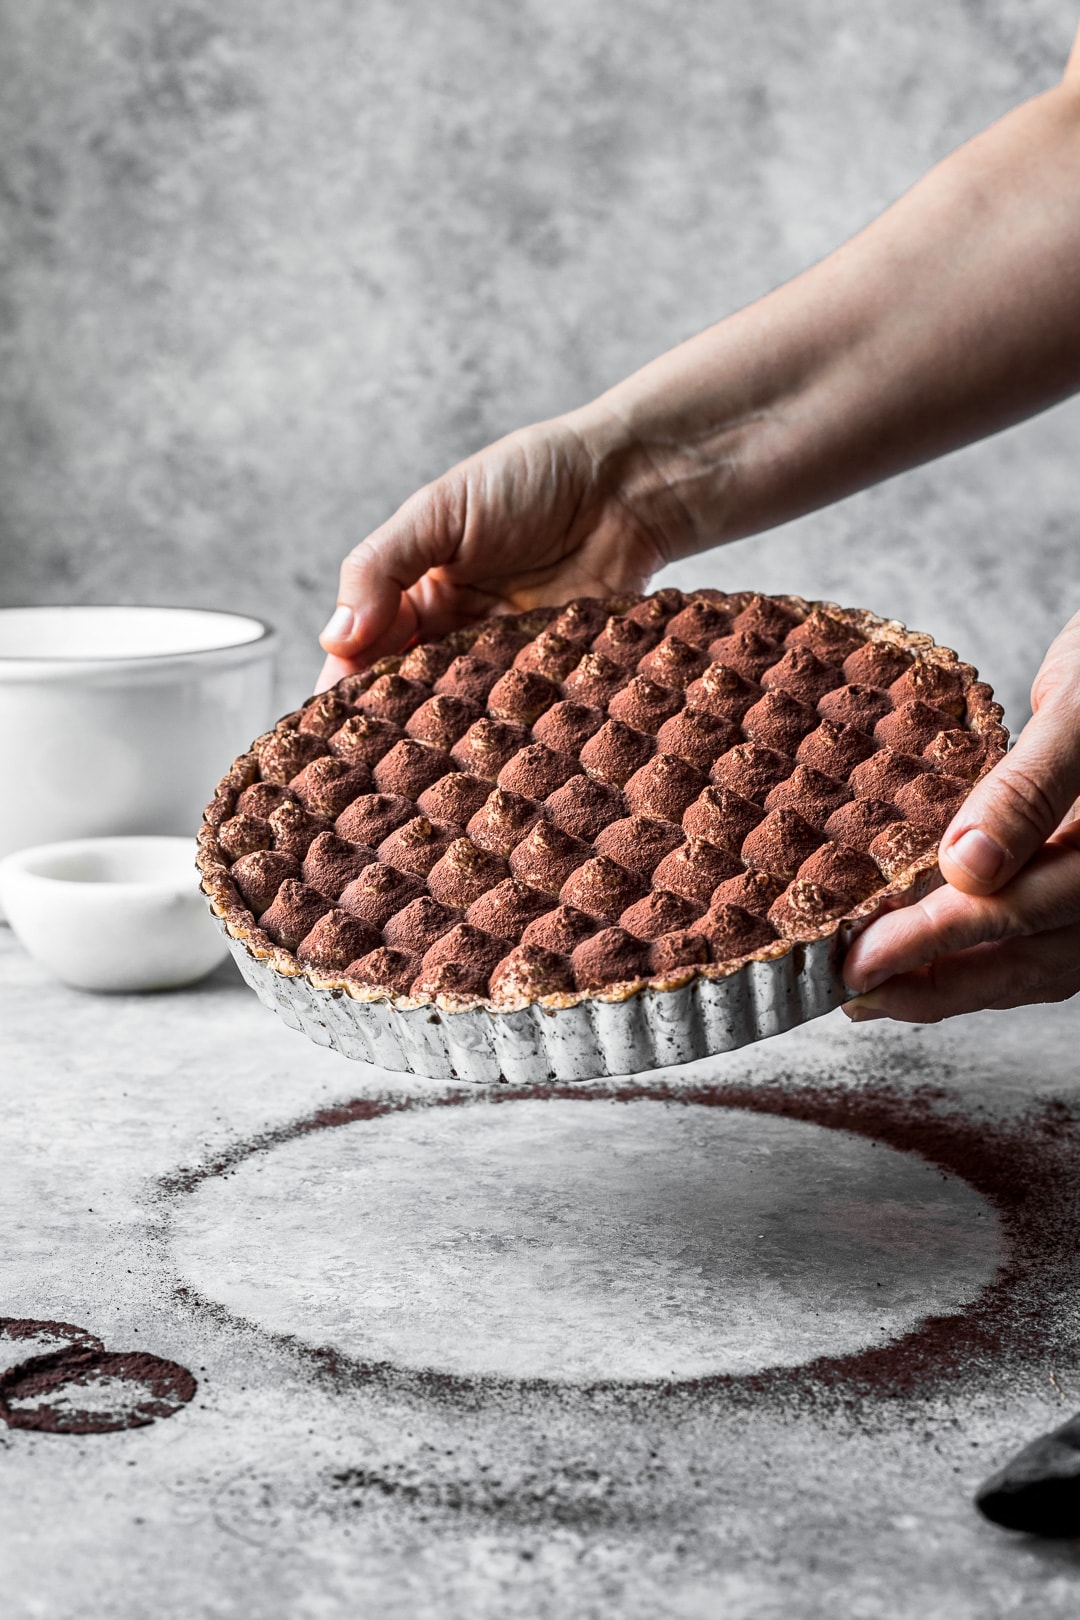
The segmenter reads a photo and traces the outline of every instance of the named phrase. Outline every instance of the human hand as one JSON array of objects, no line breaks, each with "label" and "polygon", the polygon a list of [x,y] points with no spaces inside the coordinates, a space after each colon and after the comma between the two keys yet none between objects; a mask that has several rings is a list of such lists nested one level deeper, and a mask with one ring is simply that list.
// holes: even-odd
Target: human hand
[{"label": "human hand", "polygon": [[934,1022],[967,1011],[1063,1000],[1080,991],[1080,688],[1080,617],[1078,613],[1051,645],[1032,689],[1033,716],[1010,753],[975,787],[943,837],[939,864],[947,882],[920,902],[882,916],[855,942],[844,963],[844,978],[851,989],[862,993],[844,1009],[854,1021],[885,1017],[911,1022]]},{"label": "human hand", "polygon": [[341,568],[337,610],[319,639],[328,655],[318,689],[419,638],[431,638],[486,616],[564,602],[578,595],[605,595],[640,589],[672,551],[657,519],[647,516],[618,453],[615,424],[579,413],[519,430],[465,460],[415,494],[346,557]]}]

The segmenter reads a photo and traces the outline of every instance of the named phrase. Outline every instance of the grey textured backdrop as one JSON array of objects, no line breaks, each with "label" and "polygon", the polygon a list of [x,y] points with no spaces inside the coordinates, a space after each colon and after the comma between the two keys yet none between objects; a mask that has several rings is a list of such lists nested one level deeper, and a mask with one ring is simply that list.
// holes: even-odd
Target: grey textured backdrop
[{"label": "grey textured backdrop", "polygon": [[[415,0],[222,0],[180,6],[130,0],[0,0],[0,105],[2,601],[151,601],[229,605],[268,616],[286,632],[284,703],[304,695],[319,660],[313,639],[332,602],[340,554],[420,482],[507,428],[578,403],[650,356],[796,272],[865,222],[951,147],[1059,75],[1078,16],[1068,0],[517,0],[466,0],[451,8]],[[1018,430],[775,533],[668,571],[677,580],[790,589],[871,606],[934,632],[980,664],[1020,720],[1039,651],[1076,601],[1077,403]]]}]

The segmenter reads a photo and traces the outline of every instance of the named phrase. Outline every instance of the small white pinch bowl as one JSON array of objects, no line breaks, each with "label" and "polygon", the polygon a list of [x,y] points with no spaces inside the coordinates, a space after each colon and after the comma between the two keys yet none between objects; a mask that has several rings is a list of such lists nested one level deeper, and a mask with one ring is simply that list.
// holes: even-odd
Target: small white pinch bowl
[{"label": "small white pinch bowl", "polygon": [[15,934],[29,954],[67,984],[83,990],[113,992],[166,990],[193,983],[208,974],[227,954],[228,945],[209,917],[193,861],[193,840],[183,837],[148,836],[80,839],[22,849],[0,861],[0,903]]}]

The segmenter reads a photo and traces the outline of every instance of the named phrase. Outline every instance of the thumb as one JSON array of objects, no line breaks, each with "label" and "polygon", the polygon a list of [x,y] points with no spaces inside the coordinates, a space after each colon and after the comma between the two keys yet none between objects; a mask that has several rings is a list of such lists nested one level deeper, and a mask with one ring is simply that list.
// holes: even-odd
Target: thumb
[{"label": "thumb", "polygon": [[464,529],[464,501],[454,480],[446,477],[418,491],[397,510],[392,517],[356,546],[345,558],[341,566],[336,609],[319,637],[323,649],[334,658],[350,661],[396,649],[408,642],[418,629],[418,613],[406,593],[431,569],[448,563],[454,556]]},{"label": "thumb", "polygon": [[1080,615],[1052,646],[1032,692],[1037,710],[1008,755],[973,789],[944,836],[939,858],[942,873],[951,886],[971,894],[991,894],[1012,878],[1058,827],[1080,793]]}]

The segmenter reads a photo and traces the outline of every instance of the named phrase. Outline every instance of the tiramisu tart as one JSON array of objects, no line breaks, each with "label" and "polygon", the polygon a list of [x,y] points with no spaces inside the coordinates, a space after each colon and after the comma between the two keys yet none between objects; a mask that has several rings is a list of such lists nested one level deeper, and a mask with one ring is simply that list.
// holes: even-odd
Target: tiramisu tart
[{"label": "tiramisu tart", "polygon": [[663,590],[644,597],[590,599],[494,620],[384,660],[302,705],[235,761],[206,810],[198,850],[204,890],[248,981],[289,1023],[352,1057],[436,1077],[528,1081],[630,1072],[723,1051],[814,1017],[845,999],[838,965],[852,934],[883,906],[918,897],[936,878],[937,843],[973,784],[1003,756],[1007,737],[990,690],[951,650],[872,613],[789,597]]}]

